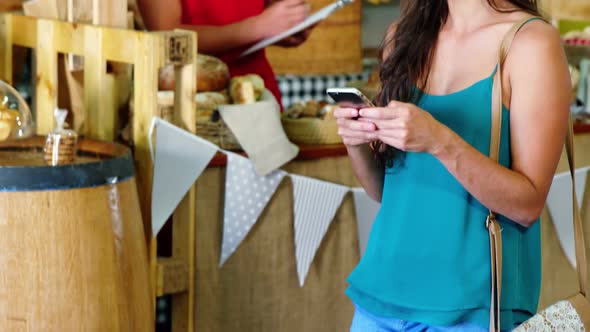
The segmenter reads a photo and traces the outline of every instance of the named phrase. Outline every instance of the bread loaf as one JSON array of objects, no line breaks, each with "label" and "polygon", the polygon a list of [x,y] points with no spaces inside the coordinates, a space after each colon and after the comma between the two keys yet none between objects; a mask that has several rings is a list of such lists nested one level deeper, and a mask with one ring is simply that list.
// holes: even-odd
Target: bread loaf
[{"label": "bread loaf", "polygon": [[[197,74],[196,83],[198,92],[205,92],[220,91],[226,89],[230,78],[228,66],[224,62],[217,58],[212,56],[201,54],[197,54]],[[159,90],[164,91],[175,90],[175,73],[173,65],[168,65],[160,70],[159,77]]]},{"label": "bread loaf", "polygon": [[228,66],[222,61],[216,57],[200,54],[197,55],[197,91],[200,92],[219,91],[227,88],[230,78]]}]

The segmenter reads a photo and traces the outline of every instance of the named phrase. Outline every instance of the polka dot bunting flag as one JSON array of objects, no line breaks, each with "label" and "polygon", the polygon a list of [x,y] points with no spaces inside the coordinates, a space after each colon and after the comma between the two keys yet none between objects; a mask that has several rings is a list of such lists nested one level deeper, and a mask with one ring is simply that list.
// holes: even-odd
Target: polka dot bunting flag
[{"label": "polka dot bunting flag", "polygon": [[220,267],[226,262],[247,235],[256,222],[280,183],[287,173],[281,170],[277,170],[266,176],[258,176],[251,161],[246,158],[228,151],[227,156],[227,168],[225,190],[225,196],[223,238],[221,255],[220,260]]}]

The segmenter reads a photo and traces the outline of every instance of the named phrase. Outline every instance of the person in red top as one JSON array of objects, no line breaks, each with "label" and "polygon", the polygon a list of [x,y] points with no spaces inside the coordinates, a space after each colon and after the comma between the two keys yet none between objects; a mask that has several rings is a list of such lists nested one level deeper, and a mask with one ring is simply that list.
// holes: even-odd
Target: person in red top
[{"label": "person in red top", "polygon": [[[281,98],[279,88],[272,69],[266,57],[264,50],[258,51],[242,58],[238,57],[242,52],[254,43],[287,30],[304,20],[310,10],[310,5],[304,0],[172,0],[137,0],[146,26],[150,30],[170,30],[178,28],[194,30],[198,33],[198,52],[218,57],[228,65],[231,76],[236,76],[254,73],[259,75],[264,79],[266,88],[272,92],[280,104]],[[287,38],[277,44],[286,47],[297,46],[306,40],[310,29]]]}]

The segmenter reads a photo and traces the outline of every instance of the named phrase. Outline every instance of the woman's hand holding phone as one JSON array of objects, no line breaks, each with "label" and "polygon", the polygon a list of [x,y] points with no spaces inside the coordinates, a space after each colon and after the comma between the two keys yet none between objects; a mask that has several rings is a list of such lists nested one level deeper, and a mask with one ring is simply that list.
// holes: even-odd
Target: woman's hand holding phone
[{"label": "woman's hand holding phone", "polygon": [[339,129],[339,134],[342,138],[345,145],[350,146],[356,146],[371,143],[377,139],[377,128],[375,124],[369,120],[360,117],[360,110],[362,109],[374,107],[371,101],[356,88],[329,88],[326,93],[340,106],[334,112],[334,116],[337,121]]},{"label": "woman's hand holding phone", "polygon": [[436,153],[455,136],[450,129],[438,121],[429,113],[423,110],[414,104],[392,101],[385,107],[368,108],[358,111],[362,120],[370,122],[375,128],[377,138],[388,145],[403,151]]},{"label": "woman's hand holding phone", "polygon": [[362,119],[359,119],[359,109],[346,107],[339,107],[334,112],[334,116],[336,119],[338,126],[338,133],[342,138],[344,144],[348,146],[357,146],[370,143],[378,139],[377,127],[373,122]]}]

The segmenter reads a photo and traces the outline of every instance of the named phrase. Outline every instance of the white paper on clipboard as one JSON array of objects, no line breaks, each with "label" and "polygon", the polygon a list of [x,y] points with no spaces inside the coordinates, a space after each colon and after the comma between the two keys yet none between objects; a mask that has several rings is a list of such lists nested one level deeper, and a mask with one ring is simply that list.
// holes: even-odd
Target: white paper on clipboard
[{"label": "white paper on clipboard", "polygon": [[352,2],[355,0],[339,0],[326,6],[307,17],[304,21],[284,32],[269,38],[262,40],[245,51],[240,56],[242,57],[250,54],[275,43],[283,39],[299,32],[313,25],[326,18],[339,9]]}]

